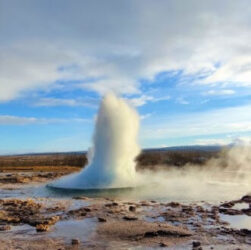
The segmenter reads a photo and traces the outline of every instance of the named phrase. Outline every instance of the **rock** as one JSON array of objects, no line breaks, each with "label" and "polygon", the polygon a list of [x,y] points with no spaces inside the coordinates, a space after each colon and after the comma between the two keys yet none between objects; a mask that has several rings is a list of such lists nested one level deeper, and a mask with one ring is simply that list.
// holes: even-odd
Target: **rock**
[{"label": "rock", "polygon": [[193,241],[192,244],[193,248],[196,248],[201,246],[201,242],[197,241]]},{"label": "rock", "polygon": [[175,236],[179,235],[177,236],[182,237],[191,236],[192,234],[192,233],[186,230],[176,230],[178,231],[172,230],[174,231],[168,230],[158,230],[157,233],[158,235],[163,236]]},{"label": "rock", "polygon": [[134,206],[129,206],[129,211],[134,212],[136,211],[136,207]]},{"label": "rock", "polygon": [[242,201],[249,203],[251,203],[251,195],[246,195],[242,197],[241,200]]},{"label": "rock", "polygon": [[90,208],[86,207],[83,208],[85,212],[90,212],[92,210]]},{"label": "rock", "polygon": [[80,244],[80,243],[79,239],[72,239],[71,243],[73,244],[71,245],[76,245]]},{"label": "rock", "polygon": [[155,231],[148,231],[150,232],[145,232],[144,237],[154,237],[158,236],[158,233]]},{"label": "rock", "polygon": [[116,202],[111,202],[113,203],[108,203],[104,205],[107,207],[111,207],[120,205]]},{"label": "rock", "polygon": [[235,209],[227,208],[219,208],[219,212],[224,214],[231,215],[239,215],[243,214],[243,212],[239,210]]},{"label": "rock", "polygon": [[143,206],[149,206],[150,205],[149,202],[145,201],[141,201],[140,205]]},{"label": "rock", "polygon": [[206,212],[205,211],[205,209],[201,206],[197,206],[196,208],[197,212],[202,213]]},{"label": "rock", "polygon": [[245,214],[249,216],[251,216],[251,208],[246,208],[248,209],[242,209],[241,211]]},{"label": "rock", "polygon": [[106,222],[107,220],[106,219],[102,217],[98,217],[98,221],[101,222]]},{"label": "rock", "polygon": [[168,206],[175,208],[180,206],[180,203],[176,202],[171,202],[167,203],[167,207]]},{"label": "rock", "polygon": [[231,201],[229,202],[227,202],[220,205],[222,207],[226,208],[230,208],[234,206],[235,204],[235,202]]},{"label": "rock", "polygon": [[123,219],[126,220],[130,221],[134,220],[138,220],[138,218],[133,216],[124,216]]},{"label": "rock", "polygon": [[47,225],[53,225],[61,218],[58,216],[53,216],[48,218],[38,217],[27,217],[22,219],[22,222],[26,223],[32,226],[36,226],[40,224]]},{"label": "rock", "polygon": [[81,208],[73,210],[68,211],[67,214],[71,216],[86,216],[87,212],[91,211],[91,209],[86,207],[82,207],[84,208]]},{"label": "rock", "polygon": [[240,232],[242,235],[249,236],[250,238],[251,234],[251,230],[247,229],[241,229]]},{"label": "rock", "polygon": [[89,198],[82,196],[74,196],[76,197],[72,197],[72,199],[81,200],[87,200]]},{"label": "rock", "polygon": [[37,225],[36,226],[36,231],[39,232],[44,232],[49,231],[50,227],[49,225],[45,224],[39,224]]},{"label": "rock", "polygon": [[165,243],[162,242],[158,245],[161,247],[167,247],[169,246]]},{"label": "rock", "polygon": [[11,229],[11,226],[7,225],[0,225],[0,231],[6,231]]}]

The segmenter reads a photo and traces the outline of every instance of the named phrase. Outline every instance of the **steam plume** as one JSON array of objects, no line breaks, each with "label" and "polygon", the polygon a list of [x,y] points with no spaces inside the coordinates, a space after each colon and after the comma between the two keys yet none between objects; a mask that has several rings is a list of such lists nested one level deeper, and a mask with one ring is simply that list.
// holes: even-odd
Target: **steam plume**
[{"label": "steam plume", "polygon": [[88,159],[90,163],[85,169],[78,174],[71,175],[63,178],[51,184],[51,186],[58,187],[76,189],[101,188],[121,187],[134,186],[136,176],[134,159],[139,154],[140,150],[137,142],[137,138],[139,126],[139,117],[135,110],[131,107],[123,100],[112,94],[107,94],[103,99],[101,103],[96,122],[95,132],[93,140],[94,144],[88,155]]}]

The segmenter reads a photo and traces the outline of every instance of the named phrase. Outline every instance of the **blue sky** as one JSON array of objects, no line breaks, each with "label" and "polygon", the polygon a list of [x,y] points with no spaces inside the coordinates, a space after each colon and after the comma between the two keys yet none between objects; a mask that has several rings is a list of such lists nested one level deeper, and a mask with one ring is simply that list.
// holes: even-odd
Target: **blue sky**
[{"label": "blue sky", "polygon": [[201,1],[191,0],[187,1],[175,0],[119,1],[115,0],[101,1],[43,1],[8,1],[0,0],[0,154],[35,152],[87,150],[91,145],[95,117],[100,100],[105,93],[112,91],[128,100],[138,111],[141,118],[139,141],[142,147],[156,147],[201,144],[226,144],[238,140],[250,141],[251,135],[251,8],[249,1]]}]

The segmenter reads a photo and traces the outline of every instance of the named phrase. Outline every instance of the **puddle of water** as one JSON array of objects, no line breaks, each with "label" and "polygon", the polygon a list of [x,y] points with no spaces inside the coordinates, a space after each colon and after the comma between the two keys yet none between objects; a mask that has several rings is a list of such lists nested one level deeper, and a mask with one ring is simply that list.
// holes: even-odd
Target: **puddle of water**
[{"label": "puddle of water", "polygon": [[145,221],[150,222],[165,222],[165,218],[161,216],[155,217],[145,216],[144,219]]},{"label": "puddle of water", "polygon": [[231,208],[240,210],[243,209],[248,209],[249,208],[249,204],[247,203],[237,203]]},{"label": "puddle of water", "polygon": [[51,237],[55,237],[57,238],[61,236],[64,240],[69,241],[73,238],[77,238],[82,242],[87,240],[91,235],[95,233],[97,222],[94,218],[87,218],[83,220],[73,220],[61,221],[57,222],[50,232],[46,233]]},{"label": "puddle of water", "polygon": [[251,230],[251,217],[246,215],[229,215],[221,214],[220,216],[221,220],[228,222],[230,225],[230,227],[237,229],[247,229]]}]

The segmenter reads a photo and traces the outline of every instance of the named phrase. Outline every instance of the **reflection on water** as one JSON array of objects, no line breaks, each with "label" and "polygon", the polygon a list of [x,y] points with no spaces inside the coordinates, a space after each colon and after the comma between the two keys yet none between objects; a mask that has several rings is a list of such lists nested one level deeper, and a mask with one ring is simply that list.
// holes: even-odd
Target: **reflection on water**
[{"label": "reflection on water", "polygon": [[241,198],[244,195],[248,193],[249,187],[238,185],[232,186],[223,182],[219,183],[203,183],[203,185],[188,189],[187,185],[183,185],[182,182],[178,182],[170,184],[166,183],[162,184],[154,183],[133,188],[100,189],[92,190],[81,190],[59,189],[51,188],[45,185],[30,185],[10,190],[2,189],[0,193],[0,198],[44,198],[65,198],[77,196],[98,197],[116,198],[130,200],[145,200],[172,201],[186,202],[207,201],[214,203],[218,203],[221,201],[227,201]]},{"label": "reflection on water", "polygon": [[47,236],[56,237],[63,237],[65,241],[69,240],[69,241],[73,238],[77,238],[81,241],[85,241],[87,239],[95,232],[96,226],[97,223],[95,219],[91,218],[87,218],[83,220],[73,220],[61,221],[57,222],[53,228],[53,231],[49,232]]},{"label": "reflection on water", "polygon": [[228,222],[230,224],[229,226],[236,229],[243,229],[245,228],[251,230],[251,217],[246,215],[230,215],[220,214],[221,219],[224,221]]}]

